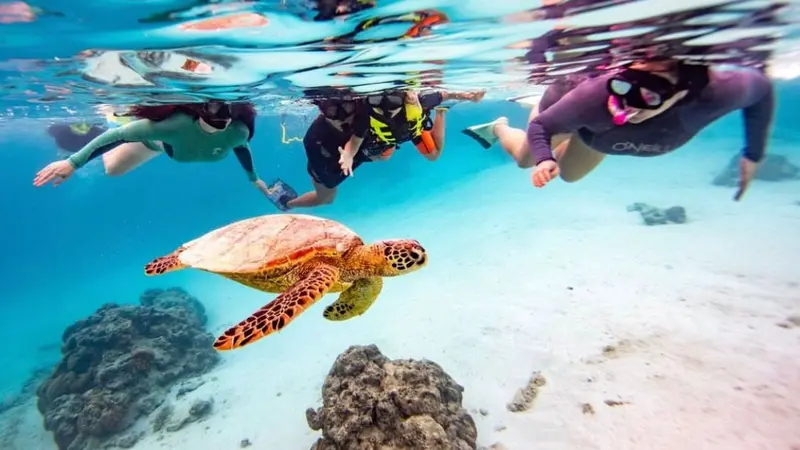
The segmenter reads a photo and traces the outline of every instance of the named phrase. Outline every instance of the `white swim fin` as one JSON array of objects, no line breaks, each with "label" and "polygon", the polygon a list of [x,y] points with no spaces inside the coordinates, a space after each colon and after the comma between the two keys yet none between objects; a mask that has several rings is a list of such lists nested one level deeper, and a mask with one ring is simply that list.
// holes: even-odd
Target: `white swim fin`
[{"label": "white swim fin", "polygon": [[507,124],[508,120],[504,117],[500,117],[494,121],[482,124],[472,126],[462,130],[463,133],[477,141],[480,145],[486,149],[490,148],[498,139],[494,133],[494,126],[499,123]]}]

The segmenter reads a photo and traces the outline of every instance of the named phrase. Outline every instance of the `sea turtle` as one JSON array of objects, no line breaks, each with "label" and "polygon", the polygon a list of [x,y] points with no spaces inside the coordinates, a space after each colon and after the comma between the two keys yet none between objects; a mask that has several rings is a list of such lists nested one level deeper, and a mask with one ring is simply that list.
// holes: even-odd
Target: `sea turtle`
[{"label": "sea turtle", "polygon": [[280,294],[245,320],[230,328],[217,338],[213,345],[218,350],[230,350],[243,347],[283,328],[327,293],[341,292],[337,300],[325,308],[323,315],[327,320],[342,321],[362,314],[374,303],[382,288],[382,277],[406,274],[423,267],[427,261],[426,251],[417,240],[386,240],[367,245],[355,232],[335,221],[302,214],[279,214],[260,216],[235,222],[212,231],[179,247],[170,254],[157,258],[145,266],[145,275],[153,276],[190,267],[214,273],[263,292]]}]

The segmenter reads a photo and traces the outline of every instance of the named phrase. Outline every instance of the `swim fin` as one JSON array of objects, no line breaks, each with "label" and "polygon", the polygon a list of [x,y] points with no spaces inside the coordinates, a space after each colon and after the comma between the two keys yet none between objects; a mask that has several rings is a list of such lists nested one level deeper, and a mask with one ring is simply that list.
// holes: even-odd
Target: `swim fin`
[{"label": "swim fin", "polygon": [[532,95],[528,95],[516,97],[512,97],[505,99],[508,101],[514,102],[519,104],[525,107],[530,108],[536,107],[540,102],[542,98],[542,94],[536,94]]},{"label": "swim fin", "polygon": [[289,210],[287,203],[292,200],[297,198],[298,196],[295,190],[290,186],[278,178],[269,184],[267,195],[270,201],[279,209],[284,212]]},{"label": "swim fin", "polygon": [[494,121],[469,127],[461,131],[468,136],[474,139],[482,146],[486,149],[489,149],[498,139],[494,133],[494,126],[499,123],[507,124],[508,122],[505,117],[500,117]]}]

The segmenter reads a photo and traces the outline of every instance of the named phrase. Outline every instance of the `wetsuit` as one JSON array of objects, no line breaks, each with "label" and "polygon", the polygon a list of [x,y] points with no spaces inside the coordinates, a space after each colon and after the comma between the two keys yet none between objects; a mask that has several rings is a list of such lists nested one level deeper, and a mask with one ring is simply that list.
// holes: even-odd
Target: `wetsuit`
[{"label": "wetsuit", "polygon": [[75,131],[71,125],[65,124],[55,124],[48,127],[48,134],[54,138],[56,144],[59,148],[68,152],[76,152],[108,129],[94,124],[84,133],[79,133]]},{"label": "wetsuit", "polygon": [[141,142],[154,151],[163,151],[172,159],[179,162],[214,162],[224,159],[232,148],[251,182],[259,179],[254,169],[253,160],[248,144],[249,130],[243,122],[233,121],[225,130],[214,133],[209,133],[203,130],[192,116],[181,113],[177,113],[161,121],[137,120],[117,128],[111,129],[94,139],[78,152],[67,158],[76,169],[82,167],[89,161],[107,152],[124,143]]},{"label": "wetsuit", "polygon": [[[343,173],[339,162],[340,154],[339,147],[343,148],[353,135],[362,138],[367,134],[369,123],[369,116],[365,107],[357,107],[352,125],[342,124],[342,132],[329,123],[323,115],[318,116],[310,126],[305,135],[303,141],[308,161],[307,168],[309,174],[315,182],[327,188],[332,189],[336,187],[348,177]],[[371,160],[360,150],[354,157],[352,168],[354,170],[363,163]]]},{"label": "wetsuit", "polygon": [[[380,141],[373,133],[370,133],[367,139],[361,147],[361,151],[368,157],[376,157],[380,155],[388,149],[412,139],[411,133],[406,116],[402,110],[393,117],[390,117],[388,122],[392,135],[396,140],[396,144],[390,145]],[[443,101],[443,97],[441,92],[433,92],[418,95],[420,105],[425,115],[425,121],[423,127],[424,131],[430,131],[433,125],[430,116],[430,111],[434,108],[440,105]]]},{"label": "wetsuit", "polygon": [[564,85],[554,85],[546,91],[540,104],[540,114],[528,125],[527,138],[535,163],[554,159],[551,149],[551,135],[563,133],[576,133],[590,147],[602,153],[611,155],[656,156],[670,152],[682,146],[708,125],[725,115],[739,109],[743,110],[745,125],[746,145],[743,156],[757,163],[763,158],[774,109],[774,96],[771,81],[758,71],[746,69],[734,71],[709,71],[710,83],[694,97],[680,101],[659,115],[637,124],[629,123],[622,126],[615,125],[607,108],[608,92],[606,87],[608,79],[615,74],[606,74],[583,82],[567,93]]}]

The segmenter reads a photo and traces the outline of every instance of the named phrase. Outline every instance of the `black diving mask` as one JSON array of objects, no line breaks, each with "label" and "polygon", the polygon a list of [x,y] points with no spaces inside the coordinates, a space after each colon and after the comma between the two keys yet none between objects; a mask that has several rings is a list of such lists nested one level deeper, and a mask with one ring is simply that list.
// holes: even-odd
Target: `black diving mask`
[{"label": "black diving mask", "polygon": [[232,117],[230,105],[220,102],[209,102],[204,104],[200,112],[200,116],[205,123],[214,128],[220,130],[224,130],[232,122]]},{"label": "black diving mask", "polygon": [[662,77],[649,72],[633,69],[628,69],[609,79],[607,85],[608,92],[619,100],[624,101],[625,105],[635,108],[653,110],[660,108],[664,103],[680,91],[679,87]]},{"label": "black diving mask", "polygon": [[375,95],[367,97],[367,101],[370,106],[381,109],[385,111],[394,110],[404,106],[405,98],[403,94],[386,94],[384,95]]},{"label": "black diving mask", "polygon": [[343,121],[351,117],[355,113],[356,107],[355,101],[349,100],[344,101],[336,100],[327,100],[320,103],[319,107],[324,117],[330,120]]}]

